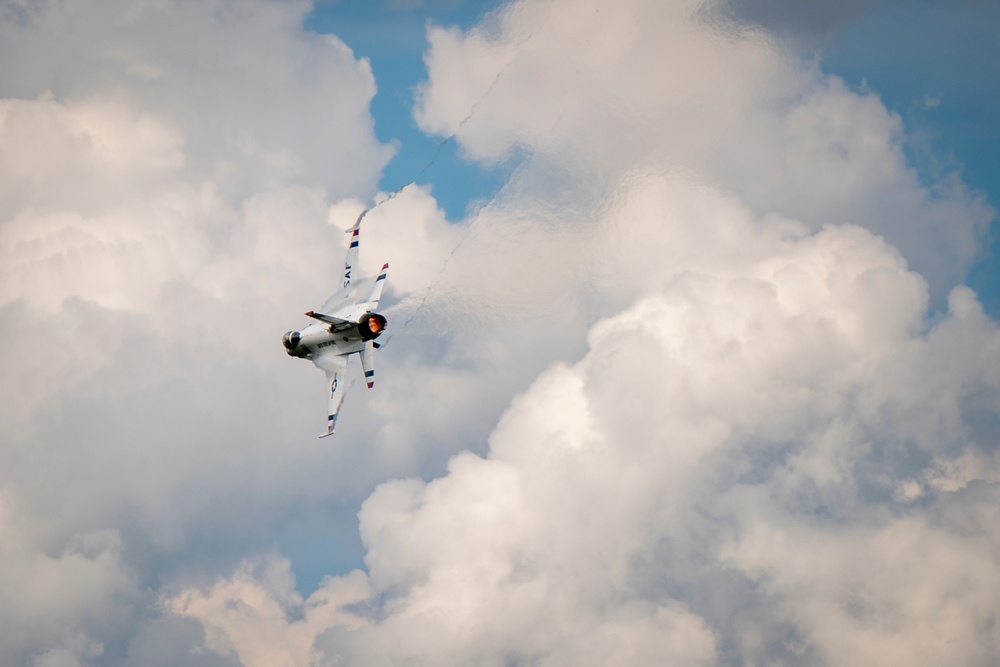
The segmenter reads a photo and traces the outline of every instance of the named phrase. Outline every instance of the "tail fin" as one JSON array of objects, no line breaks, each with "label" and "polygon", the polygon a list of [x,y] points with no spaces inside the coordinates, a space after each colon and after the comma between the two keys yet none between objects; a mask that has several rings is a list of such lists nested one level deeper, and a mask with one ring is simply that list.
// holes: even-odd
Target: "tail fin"
[{"label": "tail fin", "polygon": [[345,231],[351,235],[351,239],[345,260],[343,286],[345,289],[351,284],[353,268],[358,262],[359,250],[359,232],[362,215],[357,220],[353,226]]},{"label": "tail fin", "polygon": [[375,281],[368,299],[368,307],[371,311],[377,308],[387,277],[389,264],[385,263]]}]

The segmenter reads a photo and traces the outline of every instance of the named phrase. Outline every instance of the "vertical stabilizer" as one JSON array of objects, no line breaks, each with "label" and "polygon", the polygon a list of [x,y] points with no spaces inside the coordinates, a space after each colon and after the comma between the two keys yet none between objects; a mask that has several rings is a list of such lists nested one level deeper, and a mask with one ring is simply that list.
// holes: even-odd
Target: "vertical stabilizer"
[{"label": "vertical stabilizer", "polygon": [[359,251],[359,235],[361,218],[359,217],[353,226],[345,231],[351,235],[349,246],[345,260],[343,280],[343,288],[347,288],[351,285],[353,270],[358,263]]}]

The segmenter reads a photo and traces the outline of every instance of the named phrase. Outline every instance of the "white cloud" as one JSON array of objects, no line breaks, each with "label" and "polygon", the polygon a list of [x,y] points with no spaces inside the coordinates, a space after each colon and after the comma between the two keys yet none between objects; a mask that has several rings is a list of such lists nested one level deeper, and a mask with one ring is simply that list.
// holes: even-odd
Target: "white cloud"
[{"label": "white cloud", "polygon": [[0,643],[7,658],[27,664],[26,658],[31,655],[36,665],[78,665],[103,654],[103,644],[87,635],[89,631],[100,637],[123,620],[122,607],[133,603],[138,594],[135,578],[123,558],[121,538],[113,529],[79,534],[61,548],[39,549],[36,530],[29,518],[16,514],[6,493],[0,509],[0,538],[4,547],[2,573],[0,577],[0,615],[3,629],[0,633]]},{"label": "white cloud", "polygon": [[160,587],[235,564],[250,550],[270,548],[274,525],[286,525],[296,505],[335,506],[368,491],[382,473],[353,459],[372,475],[353,473],[352,451],[287,446],[301,440],[323,397],[286,363],[278,340],[308,306],[327,296],[326,279],[342,255],[341,239],[328,226],[329,197],[369,196],[392,149],[376,142],[368,106],[375,89],[370,68],[338,40],[302,31],[309,3],[39,3],[0,7],[0,256],[0,336],[4,369],[0,493],[10,518],[0,535],[0,596],[12,614],[0,636],[0,653],[15,664],[124,664],[156,645],[172,644],[157,655],[182,655],[199,664],[224,664],[213,656],[194,657],[187,651],[201,640],[197,629],[156,611]]},{"label": "white cloud", "polygon": [[[358,572],[333,580],[327,580],[305,605],[296,590],[287,560],[272,556],[255,563],[245,563],[230,580],[218,584],[206,593],[190,591],[167,602],[169,608],[179,615],[206,619],[205,647],[215,653],[236,654],[244,667],[292,667],[315,663],[316,655],[312,647],[315,636],[335,624],[353,628],[359,623],[351,614],[339,611],[339,607],[365,600],[371,593],[362,573]],[[289,611],[297,611],[302,618],[287,622]]]},{"label": "white cloud", "polygon": [[[967,440],[968,419],[953,415],[951,402],[987,401],[997,410],[1000,328],[984,317],[967,288],[952,293],[950,315],[926,334],[921,325],[927,302],[925,285],[890,246],[866,230],[845,225],[814,234],[781,221],[761,222],[741,213],[726,197],[706,191],[686,202],[651,194],[693,189],[653,177],[640,182],[628,215],[637,225],[652,224],[697,201],[714,243],[687,245],[689,264],[649,276],[643,300],[591,328],[588,354],[575,365],[555,364],[513,402],[490,437],[490,455],[458,454],[440,479],[388,481],[365,502],[360,517],[374,611],[357,630],[334,629],[317,639],[328,663],[501,664],[512,659],[547,664],[646,664],[674,660],[695,664],[734,660],[832,664],[938,662],[950,653],[966,664],[989,661],[989,592],[996,577],[992,540],[961,536],[991,533],[997,520],[988,500],[967,495],[996,474],[985,444]],[[894,498],[896,481],[949,468],[967,470],[971,476],[916,508]],[[960,534],[939,521],[947,505],[975,511]],[[979,363],[955,363],[965,347],[952,344],[955,335],[968,339]],[[917,416],[937,428],[931,435],[910,421]],[[969,455],[983,467],[970,471]],[[919,387],[905,374],[919,372]]]},{"label": "white cloud", "polygon": [[33,99],[50,90],[58,101],[121,96],[144,113],[167,120],[184,131],[186,167],[195,183],[208,177],[226,194],[242,198],[262,188],[291,184],[322,185],[337,197],[371,192],[392,150],[376,142],[367,105],[376,90],[368,62],[356,60],[348,47],[336,37],[303,32],[302,23],[312,4],[304,0],[281,3],[255,0],[234,5],[221,0],[202,3],[166,2],[134,3],[112,0],[96,4],[41,2],[7,14],[0,43],[0,59],[19,64],[0,73],[0,88],[12,97]]},{"label": "white cloud", "polygon": [[[527,153],[502,193],[462,225],[449,225],[428,188],[410,187],[365,218],[362,262],[368,271],[389,260],[392,344],[380,352],[378,390],[351,393],[336,445],[317,440],[321,376],[281,354],[278,337],[325,294],[342,256],[342,241],[389,154],[371,134],[372,73],[338,41],[301,32],[305,3],[103,5],[92,14],[73,4],[35,4],[3,15],[0,76],[0,171],[0,329],[4,433],[0,487],[8,513],[0,527],[0,597],[35,602],[0,639],[3,653],[40,664],[660,664],[909,664],[923,660],[989,664],[998,654],[989,626],[996,569],[1000,332],[967,288],[955,287],[992,213],[958,181],[922,185],[905,163],[902,126],[873,93],[852,92],[760,31],[716,30],[701,5],[631,1],[614,6],[563,1],[513,3],[472,33],[430,28],[429,81],[419,94],[417,119],[426,130],[456,137],[475,160]],[[359,516],[367,570],[328,578],[305,600],[295,589],[291,562],[274,551],[275,534],[292,521],[311,521],[319,533],[366,497]],[[948,293],[947,313],[928,324],[930,296]]]},{"label": "white cloud", "polygon": [[940,107],[942,103],[941,97],[936,97],[929,94],[925,94],[923,101],[923,107],[927,109],[935,109]]},{"label": "white cloud", "polygon": [[[951,291],[949,315],[926,331],[928,283],[909,266],[924,269],[940,291],[968,260],[990,213],[958,184],[940,184],[937,200],[905,165],[900,122],[870,93],[860,94],[782,56],[777,44],[757,33],[712,33],[687,7],[632,3],[615,9],[557,3],[521,3],[481,33],[431,30],[430,74],[417,117],[427,130],[457,135],[471,155],[494,160],[521,143],[533,153],[500,198],[481,212],[443,278],[435,315],[473,357],[470,366],[510,389],[556,359],[509,407],[490,436],[487,456],[459,454],[439,479],[388,481],[365,502],[360,517],[374,611],[360,611],[358,629],[335,628],[300,642],[321,648],[328,663],[507,664],[801,663],[830,664],[940,662],[956,641],[961,662],[989,661],[988,594],[997,575],[991,541],[961,536],[993,533],[994,423],[1000,393],[998,331],[965,287]],[[557,336],[571,349],[588,328],[587,351],[580,361],[564,358],[550,343]],[[969,511],[961,533],[943,517]],[[917,544],[933,555],[924,573]],[[962,573],[972,570],[979,585],[963,585]],[[425,368],[431,388],[440,370]],[[864,226],[903,246],[901,252]]]},{"label": "white cloud", "polygon": [[[902,123],[873,92],[850,92],[838,78],[822,74],[814,63],[795,61],[775,38],[751,28],[712,30],[712,15],[698,2],[660,4],[634,0],[608,8],[599,3],[559,2],[515,3],[497,21],[497,34],[473,30],[467,37],[453,30],[431,29],[427,61],[431,80],[420,90],[417,118],[424,129],[444,135],[455,131],[464,149],[474,158],[491,161],[519,149],[534,156],[541,193],[552,188],[544,174],[556,168],[574,170],[570,200],[594,196],[595,189],[607,188],[640,163],[677,167],[741,196],[757,214],[778,213],[817,229],[829,224],[859,224],[887,237],[930,282],[935,295],[944,296],[974,261],[994,211],[962,183],[953,179],[923,185],[904,159]],[[476,113],[464,125],[458,126],[474,100]]]},{"label": "white cloud", "polygon": [[831,664],[869,663],[876,658],[886,665],[935,665],[947,660],[967,664],[989,664],[998,650],[989,628],[996,604],[989,592],[996,586],[999,573],[991,555],[996,545],[969,535],[961,535],[918,518],[902,518],[874,529],[815,530],[805,526],[783,527],[751,525],[732,558],[736,565],[760,581],[778,614],[809,630],[809,636]]}]

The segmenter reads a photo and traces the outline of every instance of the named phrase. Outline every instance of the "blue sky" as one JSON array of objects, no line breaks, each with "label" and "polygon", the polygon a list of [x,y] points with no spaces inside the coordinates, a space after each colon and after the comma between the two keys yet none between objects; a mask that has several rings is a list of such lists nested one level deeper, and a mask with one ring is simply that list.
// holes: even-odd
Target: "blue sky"
[{"label": "blue sky", "polygon": [[372,102],[371,109],[379,139],[397,144],[398,153],[385,169],[380,186],[386,192],[391,192],[413,180],[433,186],[436,197],[452,219],[464,217],[469,204],[492,194],[501,187],[509,171],[502,164],[486,170],[478,163],[462,160],[453,141],[441,146],[441,137],[429,137],[417,128],[412,113],[416,86],[428,78],[422,58],[427,46],[426,29],[428,22],[446,26],[454,25],[466,29],[478,23],[484,13],[502,4],[498,1],[480,2],[432,2],[410,5],[348,0],[334,0],[318,3],[304,23],[307,28],[322,33],[333,33],[345,41],[358,56],[369,59],[379,90]]},{"label": "blue sky", "polygon": [[[820,56],[825,70],[838,74],[855,87],[867,86],[881,95],[888,107],[900,114],[913,138],[909,153],[915,168],[936,176],[943,171],[955,172],[997,207],[1000,188],[1000,166],[995,156],[1000,155],[1000,34],[1000,4],[985,2],[890,2],[878,3],[859,20],[838,30]],[[993,226],[992,241],[982,261],[972,269],[968,282],[980,295],[987,310],[995,317],[1000,313],[1000,235]]]},{"label": "blue sky", "polygon": [[[938,177],[943,173],[957,173],[995,207],[1000,185],[1000,126],[995,119],[1000,118],[1000,6],[987,2],[946,2],[889,0],[862,4],[856,13],[831,26],[820,26],[797,25],[825,71],[841,76],[853,89],[874,91],[903,119],[910,140],[906,148],[913,166],[926,176]],[[506,180],[510,165],[484,166],[462,158],[453,142],[446,145],[430,167],[431,158],[438,153],[440,138],[424,135],[413,121],[413,92],[428,76],[422,60],[428,22],[469,29],[501,2],[448,1],[404,3],[332,0],[318,3],[304,23],[308,29],[336,34],[371,64],[379,90],[371,105],[378,138],[398,145],[398,153],[384,171],[380,187],[388,193],[412,180],[433,186],[435,195],[452,220],[462,219],[470,205],[496,192]],[[968,280],[992,315],[1000,315],[1000,235],[994,230],[982,260],[971,270]],[[785,14],[778,10],[760,19],[786,29]]]},{"label": "blue sky", "polygon": [[[821,36],[803,30],[824,71],[841,76],[853,89],[874,91],[903,119],[910,141],[905,147],[912,166],[928,179],[940,178],[942,173],[955,172],[995,205],[991,192],[1000,192],[1000,127],[995,120],[1000,117],[1000,7],[985,3],[877,2],[846,22],[827,28]],[[414,91],[428,77],[423,61],[428,23],[470,29],[501,2],[430,2],[411,5],[361,0],[338,0],[318,3],[304,23],[309,30],[336,34],[360,56],[369,60],[379,89],[371,104],[377,138],[394,144],[398,151],[383,172],[380,188],[389,193],[412,180],[432,187],[435,197],[453,222],[463,218],[471,205],[495,194],[508,178],[510,164],[485,167],[479,162],[462,158],[454,141],[441,148],[441,139],[419,131],[413,118]],[[276,543],[291,558],[300,591],[308,595],[330,570],[332,554],[340,571],[362,566],[363,549],[355,534],[342,530],[334,533],[324,529],[304,533],[293,532]],[[988,313],[1000,316],[1000,258],[997,251],[998,234],[994,229],[991,244],[969,274],[968,284],[977,291]]]}]

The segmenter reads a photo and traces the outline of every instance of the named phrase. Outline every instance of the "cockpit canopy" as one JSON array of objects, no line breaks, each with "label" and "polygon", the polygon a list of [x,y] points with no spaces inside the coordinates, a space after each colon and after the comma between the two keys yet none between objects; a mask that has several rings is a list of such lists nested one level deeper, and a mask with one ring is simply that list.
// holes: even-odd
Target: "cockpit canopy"
[{"label": "cockpit canopy", "polygon": [[290,331],[283,335],[282,342],[283,346],[289,351],[293,350],[298,346],[301,339],[301,333],[298,331]]}]

